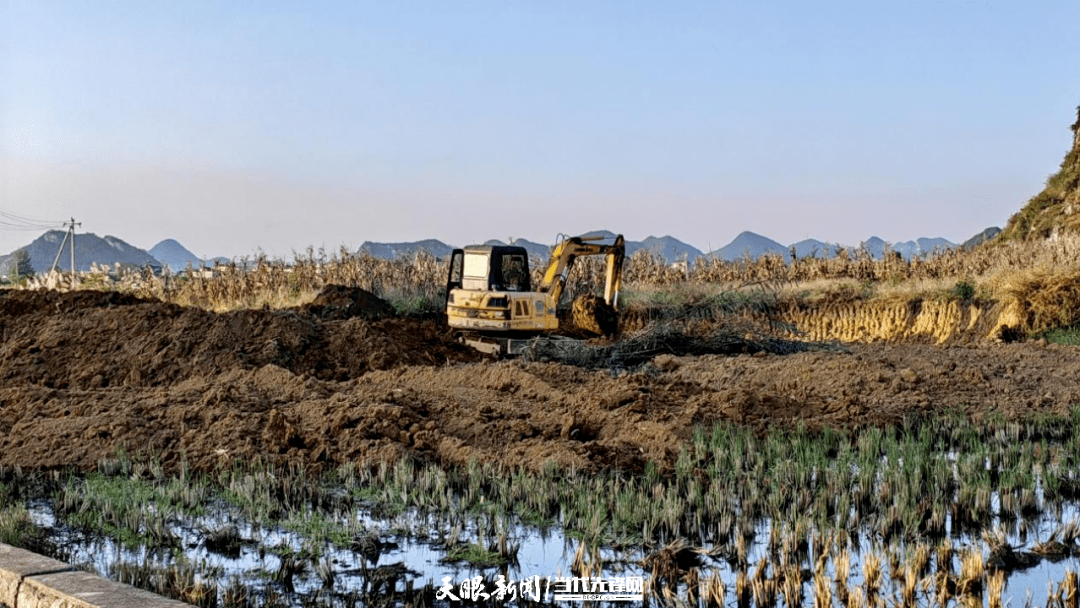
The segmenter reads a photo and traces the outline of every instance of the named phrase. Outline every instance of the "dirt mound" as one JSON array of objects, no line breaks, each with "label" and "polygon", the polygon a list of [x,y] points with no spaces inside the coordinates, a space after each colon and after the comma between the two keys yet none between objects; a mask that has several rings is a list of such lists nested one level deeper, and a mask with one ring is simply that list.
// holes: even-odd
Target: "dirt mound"
[{"label": "dirt mound", "polygon": [[392,305],[371,293],[359,287],[350,287],[339,285],[327,285],[320,292],[314,301],[304,305],[299,309],[303,312],[314,315],[326,320],[341,320],[353,318],[372,319],[394,316],[396,312]]},{"label": "dirt mound", "polygon": [[406,365],[429,365],[477,359],[474,353],[451,340],[436,318],[392,318],[373,321],[358,319],[328,320],[300,311],[243,310],[221,314],[112,293],[92,292],[57,293],[25,291],[6,293],[0,301],[0,324],[4,338],[0,348],[0,377],[8,386],[33,385],[49,388],[85,389],[158,386],[182,382],[190,378],[218,375],[237,369],[256,369],[270,365],[323,379],[348,380],[370,371]]},{"label": "dirt mound", "polygon": [[0,317],[5,319],[28,314],[43,313],[66,313],[91,308],[109,308],[117,306],[128,306],[142,303],[153,302],[130,294],[104,291],[80,291],[68,293],[62,293],[54,291],[28,291],[1,289],[0,294]]}]

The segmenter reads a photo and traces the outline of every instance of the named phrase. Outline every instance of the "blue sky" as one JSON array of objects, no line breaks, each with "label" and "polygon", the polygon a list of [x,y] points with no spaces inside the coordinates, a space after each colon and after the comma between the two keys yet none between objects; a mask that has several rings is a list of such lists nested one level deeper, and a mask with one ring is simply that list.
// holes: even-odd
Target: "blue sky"
[{"label": "blue sky", "polygon": [[[671,234],[704,250],[721,247],[745,229],[788,243],[809,237],[854,244],[874,234],[892,242],[933,235],[960,241],[991,225],[1001,225],[1041,188],[1067,151],[1080,94],[1079,2],[876,2],[868,1],[506,2],[174,2],[0,0],[0,210],[32,219],[77,219],[86,231],[115,235],[144,248],[174,237],[200,255],[289,254],[307,247],[354,248],[362,242],[437,238],[455,245],[512,236],[550,243],[556,235],[606,227],[634,239]],[[0,228],[0,253],[27,243],[36,233]]]}]

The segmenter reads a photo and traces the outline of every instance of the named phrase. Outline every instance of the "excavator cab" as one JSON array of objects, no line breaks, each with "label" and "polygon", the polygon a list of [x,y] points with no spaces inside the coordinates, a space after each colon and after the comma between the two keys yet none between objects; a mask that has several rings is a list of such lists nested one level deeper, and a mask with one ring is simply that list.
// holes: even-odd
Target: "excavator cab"
[{"label": "excavator cab", "polygon": [[524,248],[507,246],[475,246],[464,249],[455,249],[452,253],[447,284],[447,292],[448,298],[454,289],[464,289],[476,291],[501,291],[524,292],[531,291],[528,253]]}]

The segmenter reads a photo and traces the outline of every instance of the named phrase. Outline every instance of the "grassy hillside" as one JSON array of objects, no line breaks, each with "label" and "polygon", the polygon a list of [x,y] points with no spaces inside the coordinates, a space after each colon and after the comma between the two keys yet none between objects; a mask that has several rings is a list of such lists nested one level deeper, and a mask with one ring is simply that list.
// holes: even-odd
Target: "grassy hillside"
[{"label": "grassy hillside", "polygon": [[1071,126],[1074,136],[1074,141],[1071,149],[1065,157],[1058,172],[1048,178],[1045,189],[1030,200],[1025,207],[1011,217],[1007,225],[999,236],[998,241],[1013,240],[1035,240],[1044,239],[1061,232],[1080,233],[1080,106],[1077,121]]}]

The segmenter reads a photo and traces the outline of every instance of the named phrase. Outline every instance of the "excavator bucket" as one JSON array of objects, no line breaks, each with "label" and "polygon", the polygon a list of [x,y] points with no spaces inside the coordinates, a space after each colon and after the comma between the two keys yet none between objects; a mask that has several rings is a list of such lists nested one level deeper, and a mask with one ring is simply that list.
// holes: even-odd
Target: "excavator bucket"
[{"label": "excavator bucket", "polygon": [[615,336],[618,332],[618,316],[614,307],[598,296],[594,295],[584,295],[574,299],[572,311],[574,325],[578,328],[600,336]]}]

